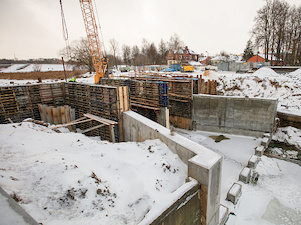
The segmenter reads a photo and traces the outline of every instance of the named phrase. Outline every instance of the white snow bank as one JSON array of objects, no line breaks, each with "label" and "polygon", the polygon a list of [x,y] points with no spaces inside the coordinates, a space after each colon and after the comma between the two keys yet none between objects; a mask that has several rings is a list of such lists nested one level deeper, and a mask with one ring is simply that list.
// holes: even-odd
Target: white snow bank
[{"label": "white snow bank", "polygon": [[292,145],[296,147],[301,150],[301,130],[294,127],[288,126],[289,127],[284,127],[278,128],[276,132],[273,136],[272,139],[275,141],[283,142],[287,144]]},{"label": "white snow bank", "polygon": [[42,127],[32,123],[24,122],[19,124],[10,124],[0,125],[0,185],[10,194],[14,193],[21,199],[20,203],[35,220],[44,224],[96,224],[100,222],[104,224],[137,224],[147,215],[156,214],[167,207],[166,204],[178,198],[180,194],[176,190],[185,183],[187,175],[187,166],[159,140],[151,140],[140,143],[121,143],[115,144],[90,138],[81,134],[69,133],[56,133],[50,130],[40,131]]},{"label": "white snow bank", "polygon": [[291,76],[301,77],[301,68],[296,70],[295,71],[290,73]]},{"label": "white snow bank", "polygon": [[259,69],[253,73],[253,76],[256,76],[261,78],[270,77],[279,77],[280,75],[275,72],[275,71],[270,68],[266,67],[264,67]]}]

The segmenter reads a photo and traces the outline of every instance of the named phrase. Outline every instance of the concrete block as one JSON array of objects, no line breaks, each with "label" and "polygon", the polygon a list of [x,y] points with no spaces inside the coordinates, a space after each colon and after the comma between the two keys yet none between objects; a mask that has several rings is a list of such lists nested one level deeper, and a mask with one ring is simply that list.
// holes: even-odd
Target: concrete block
[{"label": "concrete block", "polygon": [[230,189],[227,194],[227,196],[226,200],[230,201],[234,204],[236,204],[240,196],[242,191],[242,187],[241,184],[235,183],[234,183]]},{"label": "concrete block", "polygon": [[261,142],[261,145],[265,147],[269,147],[268,146],[270,142],[270,139],[266,137],[264,137]]},{"label": "concrete block", "polygon": [[255,155],[261,157],[263,155],[266,148],[267,147],[265,147],[261,145],[259,146],[257,146],[255,150]]},{"label": "concrete block", "polygon": [[248,162],[248,166],[246,166],[253,169],[256,168],[257,165],[259,161],[259,157],[255,155],[251,156],[251,157]]},{"label": "concrete block", "polygon": [[270,133],[265,133],[264,132],[263,137],[270,139],[271,139],[271,137]]},{"label": "concrete block", "polygon": [[240,181],[247,184],[248,183],[249,183],[251,175],[251,169],[247,167],[245,167],[241,172],[239,175],[239,181]]}]

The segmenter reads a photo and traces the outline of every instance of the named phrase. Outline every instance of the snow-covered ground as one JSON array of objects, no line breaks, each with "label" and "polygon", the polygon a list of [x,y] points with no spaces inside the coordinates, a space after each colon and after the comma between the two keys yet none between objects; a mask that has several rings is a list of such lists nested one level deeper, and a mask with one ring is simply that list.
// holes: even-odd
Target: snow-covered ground
[{"label": "snow-covered ground", "polygon": [[[7,73],[27,72],[39,71],[43,72],[50,71],[63,71],[64,69],[62,64],[14,64],[10,66],[10,67],[2,69],[0,72]],[[72,65],[65,64],[65,70],[68,71],[72,71],[73,67]]]},{"label": "snow-covered ground", "polygon": [[[41,131],[43,127],[30,122],[24,122],[16,124],[0,124],[0,184],[2,188],[15,197],[28,213],[37,221],[46,224],[98,224],[100,220],[102,224],[136,224],[164,210],[191,186],[196,184],[196,180],[185,183],[187,175],[187,166],[159,140],[149,140],[142,143],[119,143],[115,144],[99,140],[99,138],[90,138],[78,133],[70,133],[63,129],[63,133],[56,133],[50,130]],[[177,189],[186,185],[181,193]]]},{"label": "snow-covered ground", "polygon": [[[177,129],[178,133],[218,153],[223,156],[222,178],[221,197],[221,203],[229,208],[231,213],[226,225],[273,225],[278,225],[282,224],[289,225],[296,225],[301,224],[301,168],[299,165],[280,160],[262,156],[261,160],[257,166],[256,170],[260,175],[257,185],[240,183],[242,186],[242,194],[236,206],[226,200],[227,193],[233,183],[238,181],[239,174],[243,168],[247,165],[248,160],[255,152],[254,148],[260,144],[261,140],[256,138],[235,135],[223,134],[227,138],[219,142],[215,142],[213,138],[222,134],[217,133],[197,131],[198,132]],[[296,139],[298,135],[294,135]]]}]

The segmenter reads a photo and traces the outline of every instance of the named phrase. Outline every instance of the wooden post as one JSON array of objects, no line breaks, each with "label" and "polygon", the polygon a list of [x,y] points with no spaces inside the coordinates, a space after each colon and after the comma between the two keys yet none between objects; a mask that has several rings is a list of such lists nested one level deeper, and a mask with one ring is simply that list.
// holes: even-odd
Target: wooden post
[{"label": "wooden post", "polygon": [[110,132],[111,136],[111,140],[114,144],[115,142],[115,136],[114,129],[114,125],[109,125]]},{"label": "wooden post", "polygon": [[62,58],[62,62],[64,71],[65,80],[67,83],[67,78],[66,73],[64,61],[63,56]]}]

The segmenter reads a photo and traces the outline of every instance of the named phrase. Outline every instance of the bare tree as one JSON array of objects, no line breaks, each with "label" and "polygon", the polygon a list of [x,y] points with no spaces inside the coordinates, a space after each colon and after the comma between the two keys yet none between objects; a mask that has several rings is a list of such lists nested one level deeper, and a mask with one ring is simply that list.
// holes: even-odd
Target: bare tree
[{"label": "bare tree", "polygon": [[184,47],[185,44],[184,43],[180,38],[178,34],[174,33],[176,34],[173,34],[170,38],[170,39],[168,43],[169,47],[169,50],[174,50],[178,51],[180,48]]},{"label": "bare tree", "polygon": [[123,60],[125,64],[130,65],[131,63],[131,50],[130,46],[124,44],[122,47],[123,56]]},{"label": "bare tree", "polygon": [[119,44],[114,38],[109,40],[111,50],[114,60],[114,65],[116,68],[117,64],[117,57],[119,49]]},{"label": "bare tree", "polygon": [[[282,0],[266,0],[266,4],[258,11],[255,20],[255,25],[253,29],[253,33],[255,40],[255,45],[258,47],[262,47],[265,51],[265,57],[266,61],[272,61],[272,64],[280,64],[280,59],[283,59],[285,64],[292,64],[294,65],[298,63],[300,45],[301,45],[300,29],[301,23],[301,7],[297,8],[295,6],[291,7],[286,1]],[[273,57],[275,54],[277,61],[273,63]]]},{"label": "bare tree", "polygon": [[161,40],[158,47],[159,60],[159,64],[166,64],[167,60],[166,58],[168,50],[167,45],[163,40],[162,38]]},{"label": "bare tree", "polygon": [[77,66],[87,66],[90,73],[94,71],[95,71],[94,68],[88,42],[88,40],[83,38],[82,39],[74,41],[73,41],[69,47],[68,52],[66,48],[62,49],[59,54],[64,57],[67,58],[70,56],[69,61],[70,64],[74,64]]},{"label": "bare tree", "polygon": [[139,63],[140,50],[138,46],[136,45],[135,44],[132,48],[132,57],[134,66],[139,65],[140,61]]}]

